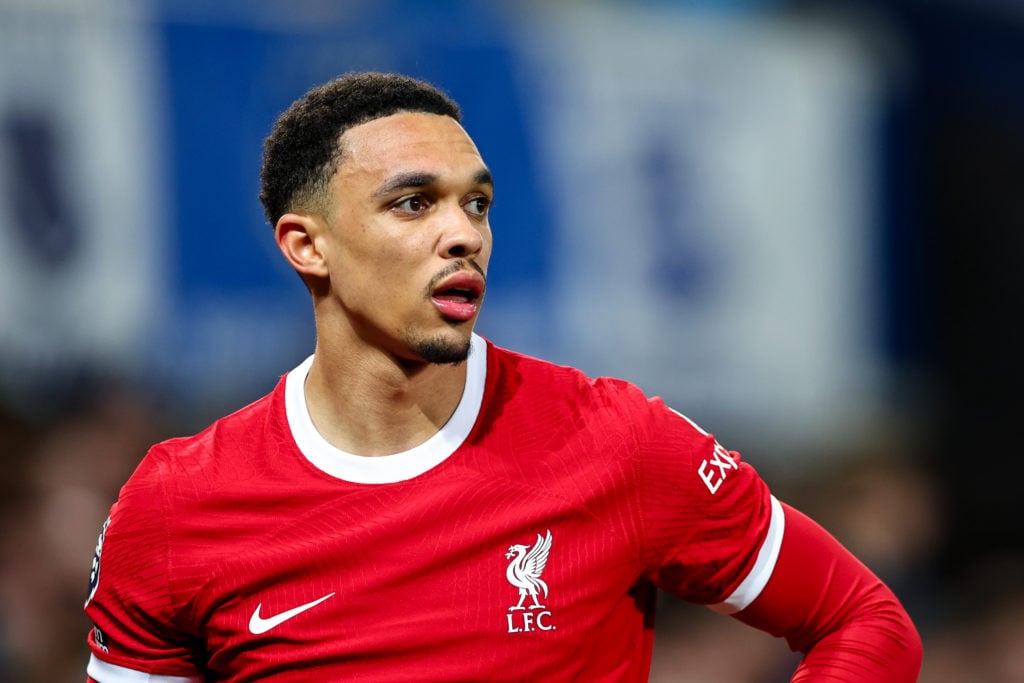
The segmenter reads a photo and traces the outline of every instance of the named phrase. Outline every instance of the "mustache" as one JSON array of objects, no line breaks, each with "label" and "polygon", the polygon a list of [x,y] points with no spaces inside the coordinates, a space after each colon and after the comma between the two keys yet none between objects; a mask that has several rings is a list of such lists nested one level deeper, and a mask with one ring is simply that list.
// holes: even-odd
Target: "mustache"
[{"label": "mustache", "polygon": [[484,289],[486,289],[487,279],[487,275],[481,266],[473,260],[459,259],[452,262],[441,271],[435,274],[431,279],[427,288],[428,294],[433,291],[446,279],[457,273],[470,268],[480,274],[484,281]]}]

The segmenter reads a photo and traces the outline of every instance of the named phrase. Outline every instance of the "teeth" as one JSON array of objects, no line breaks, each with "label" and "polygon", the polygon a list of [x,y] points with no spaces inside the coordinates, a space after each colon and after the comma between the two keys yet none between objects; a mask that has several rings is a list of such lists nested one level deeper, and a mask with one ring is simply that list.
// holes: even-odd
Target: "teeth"
[{"label": "teeth", "polygon": [[471,301],[479,297],[479,293],[474,287],[460,287],[454,286],[435,291],[435,296],[450,297],[456,297]]}]

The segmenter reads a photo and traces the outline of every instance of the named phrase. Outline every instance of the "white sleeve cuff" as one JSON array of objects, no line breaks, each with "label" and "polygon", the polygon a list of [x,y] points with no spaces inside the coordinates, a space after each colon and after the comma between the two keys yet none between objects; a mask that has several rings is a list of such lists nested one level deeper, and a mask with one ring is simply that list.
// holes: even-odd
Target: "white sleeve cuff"
[{"label": "white sleeve cuff", "polygon": [[771,495],[771,514],[768,531],[752,569],[732,594],[723,602],[708,606],[713,610],[726,614],[733,614],[746,608],[758,597],[773,573],[781,546],[785,526],[784,513],[778,500]]},{"label": "white sleeve cuff", "polygon": [[99,683],[202,683],[202,677],[178,676],[152,674],[111,664],[91,655],[86,671],[88,676]]}]

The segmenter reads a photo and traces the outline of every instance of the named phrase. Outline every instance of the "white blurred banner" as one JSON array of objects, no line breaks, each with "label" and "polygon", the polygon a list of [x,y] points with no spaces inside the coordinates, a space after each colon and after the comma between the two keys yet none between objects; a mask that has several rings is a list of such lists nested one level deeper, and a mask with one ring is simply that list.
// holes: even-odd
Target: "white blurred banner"
[{"label": "white blurred banner", "polygon": [[624,376],[723,429],[789,448],[811,447],[821,439],[855,435],[879,406],[878,304],[875,244],[876,120],[882,88],[878,70],[855,35],[824,25],[801,25],[743,18],[578,8],[533,22],[529,41],[539,86],[532,129],[540,136],[551,206],[557,210],[557,239],[548,246],[556,256],[552,322],[560,332],[559,357],[591,372]]},{"label": "white blurred banner", "polygon": [[15,393],[88,367],[94,372],[138,364],[152,311],[159,301],[160,272],[159,157],[159,113],[154,106],[153,69],[149,43],[136,2],[49,0],[42,2],[0,2],[0,355],[3,387]]},{"label": "white blurred banner", "polygon": [[26,386],[79,366],[124,371],[141,362],[150,381],[174,386],[185,403],[217,399],[230,406],[254,396],[313,347],[308,297],[277,253],[256,199],[260,146],[275,117],[310,85],[352,69],[398,70],[431,79],[461,101],[469,128],[499,182],[493,221],[496,245],[481,332],[499,344],[636,382],[739,448],[748,442],[798,450],[867,433],[886,407],[878,246],[879,116],[890,88],[873,50],[885,41],[853,24],[786,20],[752,12],[713,14],[673,7],[568,3],[420,4],[395,0],[295,7],[264,1],[244,2],[0,1],[0,390]]}]

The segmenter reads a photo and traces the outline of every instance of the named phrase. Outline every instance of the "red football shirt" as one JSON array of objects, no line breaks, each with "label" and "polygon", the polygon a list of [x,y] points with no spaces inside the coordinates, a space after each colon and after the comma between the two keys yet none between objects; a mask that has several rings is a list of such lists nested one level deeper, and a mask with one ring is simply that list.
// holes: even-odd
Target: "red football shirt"
[{"label": "red football shirt", "polygon": [[782,536],[781,509],[752,468],[686,419],[624,381],[588,378],[578,371],[509,352],[473,336],[465,391],[453,417],[433,438],[406,452],[371,459],[345,453],[328,444],[312,426],[302,390],[311,358],[284,377],[271,393],[194,436],[156,444],[121,491],[98,547],[86,611],[96,626],[90,636],[89,677],[101,683],[215,681],[521,681],[525,680],[646,681],[650,670],[655,586],[690,600],[734,611],[749,605],[771,575]]}]

